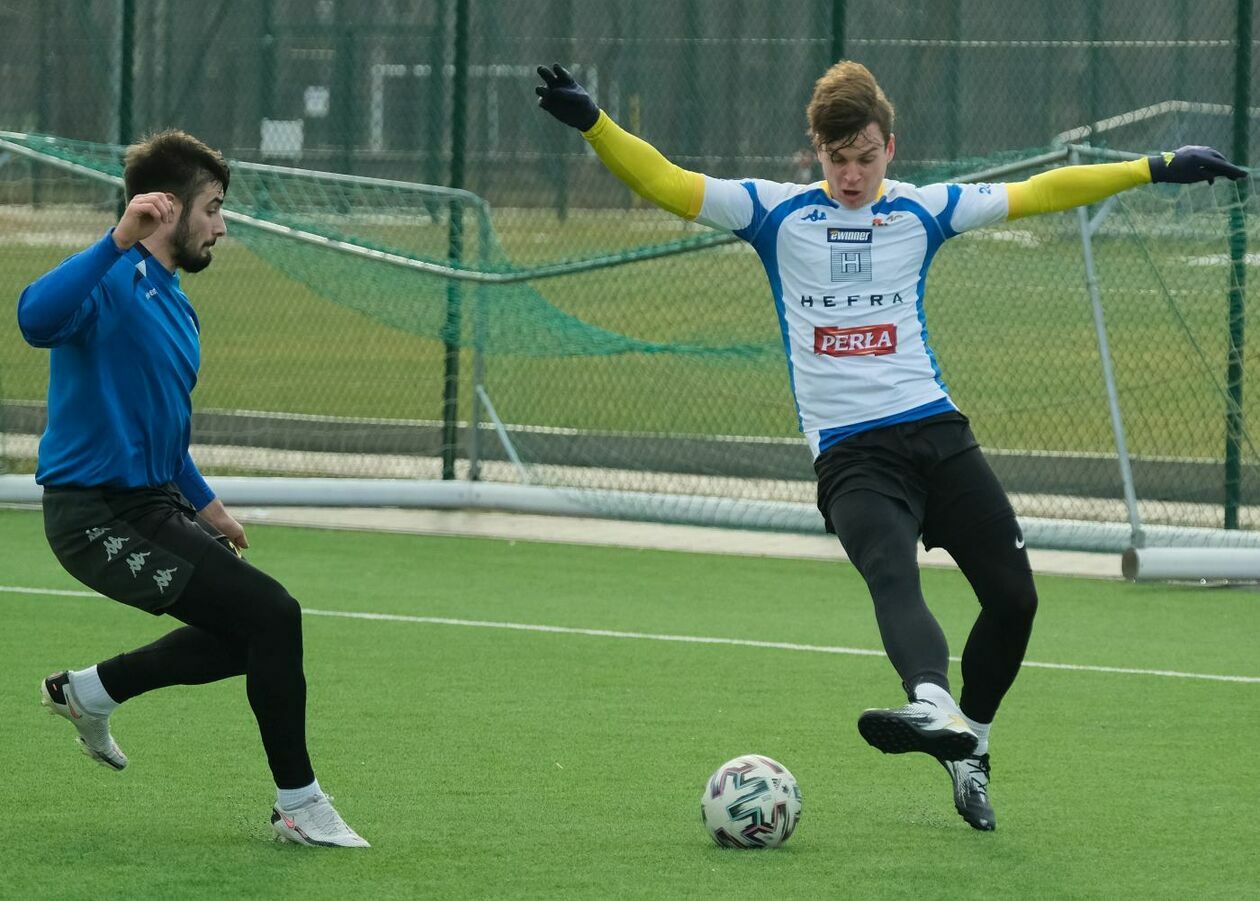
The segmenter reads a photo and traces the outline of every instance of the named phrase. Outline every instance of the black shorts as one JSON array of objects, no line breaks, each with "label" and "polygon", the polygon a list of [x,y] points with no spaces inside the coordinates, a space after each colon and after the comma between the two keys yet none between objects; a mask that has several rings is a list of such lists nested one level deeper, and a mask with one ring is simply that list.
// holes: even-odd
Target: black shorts
[{"label": "black shorts", "polygon": [[987,463],[965,417],[957,411],[860,433],[829,447],[813,463],[818,479],[818,506],[829,532],[835,533],[831,511],[845,494],[866,489],[901,501],[919,521],[925,547],[948,547],[960,529],[981,527],[998,520],[1015,517],[1007,495]]},{"label": "black shorts", "polygon": [[161,488],[124,489],[106,488],[46,487],[43,496],[44,530],[52,551],[66,571],[85,585],[110,598],[157,615],[177,600],[196,568],[209,554],[230,553],[225,536],[197,517],[194,509],[173,485]]}]

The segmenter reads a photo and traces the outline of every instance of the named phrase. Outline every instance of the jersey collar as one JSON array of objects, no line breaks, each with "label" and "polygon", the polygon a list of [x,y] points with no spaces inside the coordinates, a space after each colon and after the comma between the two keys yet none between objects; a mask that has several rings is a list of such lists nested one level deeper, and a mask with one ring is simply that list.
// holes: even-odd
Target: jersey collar
[{"label": "jersey collar", "polygon": [[[830,192],[829,183],[824,179],[819,183],[819,187],[829,199],[838,206],[839,205]],[[881,181],[879,194],[876,199],[872,204],[873,205],[884,198],[888,189],[888,183],[886,179]]]},{"label": "jersey collar", "polygon": [[136,264],[137,271],[151,280],[178,284],[178,275],[169,271],[141,242],[137,242],[133,247],[139,258]]}]

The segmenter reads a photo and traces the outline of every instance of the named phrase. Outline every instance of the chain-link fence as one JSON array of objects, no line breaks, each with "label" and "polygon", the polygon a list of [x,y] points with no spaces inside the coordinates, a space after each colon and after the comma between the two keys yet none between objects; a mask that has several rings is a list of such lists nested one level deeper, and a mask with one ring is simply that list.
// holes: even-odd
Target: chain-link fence
[{"label": "chain-link fence", "polygon": [[[64,165],[117,173],[116,145],[163,126],[185,127],[237,160],[229,206],[255,220],[236,223],[214,267],[186,282],[206,329],[194,441],[208,473],[459,476],[691,497],[699,509],[720,499],[810,502],[812,469],[798,434],[770,295],[754,253],[642,204],[603,169],[579,137],[535,108],[536,64],[565,62],[612,116],[685,167],[719,176],[808,181],[821,175],[808,153],[803,111],[815,78],[839,55],[867,63],[897,106],[898,154],[889,176],[923,183],[1012,164],[999,178],[1020,178],[1067,159],[1069,144],[1139,152],[1207,142],[1246,162],[1257,140],[1250,102],[1251,3],[1219,0],[1118,3],[599,2],[338,2],[52,1],[0,9],[0,124],[12,143],[0,156],[0,291],[14,299],[27,282],[105,231],[116,213],[116,189]],[[1128,517],[1081,248],[1089,236],[1143,519],[1195,526],[1255,525],[1257,455],[1245,428],[1256,410],[1242,364],[1248,196],[1220,185],[1130,192],[1082,224],[1075,213],[1026,220],[952,241],[933,268],[927,304],[932,340],[955,398],[968,413],[1023,514],[1114,522]],[[48,363],[10,328],[0,331],[5,466],[31,471]],[[256,223],[301,229],[345,242],[341,250],[296,241]],[[402,183],[462,186],[472,195],[451,195]],[[498,280],[443,277],[442,265]],[[647,499],[631,515],[663,516]]]},{"label": "chain-link fence", "polygon": [[845,55],[870,65],[897,106],[901,169],[1046,145],[1056,136],[1129,113],[1131,123],[1104,129],[1095,139],[1126,147],[1164,147],[1190,137],[1234,150],[1228,110],[1236,94],[1238,0],[1118,2],[1015,0],[849,2],[814,0],[775,5],[744,0],[539,0],[528,5],[448,0],[256,0],[48,0],[0,7],[0,121],[8,129],[100,142],[126,142],[154,128],[177,125],[200,136],[235,160],[299,161],[305,167],[439,184],[448,183],[453,152],[464,157],[466,186],[498,206],[604,202],[617,191],[586,159],[581,148],[532,108],[533,69],[541,60],[569,64],[616,119],[666,150],[677,162],[718,175],[795,179],[806,144],[803,111],[814,81],[834,58]]}]

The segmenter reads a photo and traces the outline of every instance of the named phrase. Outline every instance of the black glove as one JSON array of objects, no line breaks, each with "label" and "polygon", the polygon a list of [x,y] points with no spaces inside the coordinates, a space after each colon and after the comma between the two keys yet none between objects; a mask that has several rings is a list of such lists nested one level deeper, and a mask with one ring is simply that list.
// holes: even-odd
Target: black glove
[{"label": "black glove", "polygon": [[599,118],[599,109],[585,89],[559,64],[554,64],[551,69],[540,65],[536,71],[546,84],[536,87],[536,93],[539,97],[539,106],[563,123],[584,132],[593,127]]},{"label": "black glove", "polygon": [[1248,171],[1229,162],[1217,151],[1207,146],[1184,146],[1173,152],[1167,152],[1148,157],[1152,182],[1180,183],[1184,184],[1206,181],[1211,184],[1218,175],[1237,180],[1248,177]]}]

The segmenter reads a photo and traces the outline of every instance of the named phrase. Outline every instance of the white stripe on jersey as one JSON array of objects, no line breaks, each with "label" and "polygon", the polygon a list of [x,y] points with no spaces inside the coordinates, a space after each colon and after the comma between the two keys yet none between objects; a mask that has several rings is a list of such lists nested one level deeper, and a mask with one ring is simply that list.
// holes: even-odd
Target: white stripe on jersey
[{"label": "white stripe on jersey", "polygon": [[1006,219],[1008,209],[1005,184],[937,184],[921,187],[894,181],[884,182],[885,193],[873,204],[854,211],[841,206],[824,191],[824,183],[798,185],[756,180],[732,181],[705,177],[705,195],[698,221],[737,234],[757,250],[768,276],[780,324],[800,426],[817,455],[821,434],[833,429],[861,431],[866,424],[896,422],[898,415],[929,405],[952,405],[928,340],[922,299],[927,272],[935,252],[945,240],[965,231]]}]

